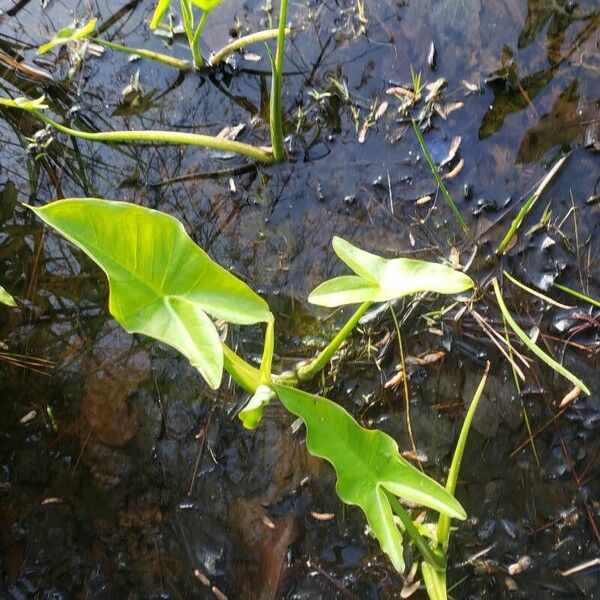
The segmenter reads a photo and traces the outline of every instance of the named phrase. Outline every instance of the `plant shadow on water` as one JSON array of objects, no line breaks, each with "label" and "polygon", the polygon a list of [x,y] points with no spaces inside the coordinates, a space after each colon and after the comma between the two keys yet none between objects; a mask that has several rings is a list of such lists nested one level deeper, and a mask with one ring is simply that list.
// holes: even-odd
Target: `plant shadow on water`
[{"label": "plant shadow on water", "polygon": [[[410,394],[411,431],[407,431],[395,327],[388,310],[362,323],[361,336],[341,350],[323,382],[324,390],[365,424],[387,431],[407,450],[413,438],[427,472],[443,480],[466,403],[472,397],[486,358],[493,363],[467,448],[457,494],[470,517],[452,536],[449,576],[456,598],[598,598],[598,567],[573,569],[600,556],[598,459],[599,445],[598,312],[551,286],[555,281],[599,298],[600,55],[598,51],[600,12],[594,0],[575,3],[544,0],[372,3],[330,0],[290,6],[288,19],[298,30],[288,43],[283,97],[289,162],[263,168],[200,148],[94,144],[44,132],[33,115],[0,107],[0,283],[20,302],[17,310],[0,309],[0,350],[54,362],[39,373],[0,359],[0,589],[7,598],[163,598],[214,597],[220,590],[230,598],[393,598],[413,582],[401,579],[365,532],[362,514],[337,500],[332,470],[306,453],[300,433],[290,434],[291,417],[273,403],[257,431],[247,433],[233,417],[243,398],[231,385],[211,392],[184,358],[146,338],[125,335],[106,312],[107,284],[87,257],[44,228],[18,203],[40,205],[61,197],[94,196],[124,200],[163,210],[179,218],[200,246],[267,297],[279,323],[276,362],[285,369],[305,356],[304,349],[327,339],[339,316],[310,310],[303,300],[317,283],[341,271],[328,249],[333,234],[385,255],[431,258],[459,253],[462,265],[470,259],[410,131],[410,122],[396,112],[401,100],[385,90],[411,87],[411,65],[426,83],[445,77],[444,99],[425,138],[438,165],[448,155],[457,136],[463,140],[448,169],[463,168],[446,183],[482,244],[470,273],[482,280],[490,274],[484,255],[494,251],[522,203],[564,149],[574,149],[563,170],[533,208],[501,261],[519,280],[577,308],[553,307],[513,286],[506,302],[523,327],[588,384],[593,395],[557,409],[569,387],[540,363],[517,394],[512,371],[470,312],[455,324],[452,313],[436,318],[443,301],[402,301],[393,307],[401,321]],[[227,125],[243,124],[240,140],[267,145],[270,69],[266,53],[257,46],[224,68],[183,75],[168,67],[106,51],[81,63],[67,47],[37,58],[34,50],[84,9],[79,4],[20,1],[0,15],[0,96],[46,96],[56,114],[82,128],[165,129],[217,133]],[[116,41],[186,58],[186,40],[177,36],[170,49],[146,28],[153,9],[147,2],[96,3],[99,21],[102,34]],[[220,48],[238,23],[252,32],[272,24],[260,1],[226,2],[216,8],[201,43]],[[233,342],[260,361],[259,335],[232,331]],[[504,336],[503,315],[490,304],[482,318]],[[432,40],[436,49],[435,74],[426,62]],[[534,452],[523,416],[532,424]]]}]

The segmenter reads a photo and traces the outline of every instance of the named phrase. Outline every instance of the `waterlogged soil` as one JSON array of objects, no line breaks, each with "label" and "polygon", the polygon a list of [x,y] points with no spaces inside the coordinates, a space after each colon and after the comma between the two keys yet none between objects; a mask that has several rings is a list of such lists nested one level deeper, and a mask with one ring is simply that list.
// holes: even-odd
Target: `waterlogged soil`
[{"label": "waterlogged soil", "polygon": [[[482,320],[504,336],[503,322],[487,283],[504,269],[570,307],[557,308],[502,281],[508,308],[541,345],[585,381],[593,393],[558,408],[571,385],[534,360],[517,391],[511,368],[471,313],[435,297],[395,304],[406,349],[412,448],[403,389],[397,377],[398,341],[389,310],[371,315],[313,388],[340,402],[363,424],[386,430],[436,478],[444,480],[457,432],[487,359],[491,362],[489,380],[469,440],[457,493],[470,517],[453,532],[448,578],[452,598],[600,598],[600,379],[598,375],[599,321],[596,309],[553,288],[554,281],[600,298],[599,258],[600,104],[600,11],[595,0],[326,1],[291,3],[289,19],[296,29],[287,46],[284,92],[288,161],[276,166],[256,167],[241,158],[185,147],[106,146],[39,133],[40,125],[30,114],[0,110],[0,283],[17,297],[18,309],[0,309],[0,597],[13,599],[140,598],[320,599],[426,597],[415,573],[397,574],[366,532],[363,514],[336,499],[332,468],[307,454],[302,431],[281,407],[273,403],[256,432],[245,432],[235,415],[247,397],[229,384],[212,393],[185,360],[165,346],[122,332],[107,312],[107,283],[92,262],[37,222],[21,203],[40,205],[60,197],[94,196],[140,203],[178,216],[201,247],[268,298],[278,322],[277,370],[315,353],[345,317],[307,305],[306,295],[320,280],[345,272],[329,247],[333,234],[385,255],[461,261],[484,290],[473,306]],[[167,67],[108,51],[79,58],[72,48],[37,57],[35,47],[73,20],[98,16],[103,37],[186,57],[184,39],[154,36],[147,28],[152,3],[2,0],[0,16],[0,84],[2,96],[46,96],[59,120],[92,129],[173,129],[216,134],[225,127],[243,125],[237,139],[268,145],[269,62],[260,44],[221,67],[183,76]],[[262,2],[229,0],[215,10],[204,38],[205,51],[222,46],[236,30],[255,31],[272,24]],[[423,116],[430,126],[424,136],[435,159],[451,177],[446,182],[478,241],[477,249],[457,228],[422,158],[407,117]],[[554,162],[567,152],[567,160],[526,219],[502,260],[489,259],[522,204]],[[434,107],[425,98],[403,113],[403,88],[412,88],[411,68],[427,83],[445,80]],[[257,360],[261,350],[259,331],[230,329],[229,340],[246,356]]]}]

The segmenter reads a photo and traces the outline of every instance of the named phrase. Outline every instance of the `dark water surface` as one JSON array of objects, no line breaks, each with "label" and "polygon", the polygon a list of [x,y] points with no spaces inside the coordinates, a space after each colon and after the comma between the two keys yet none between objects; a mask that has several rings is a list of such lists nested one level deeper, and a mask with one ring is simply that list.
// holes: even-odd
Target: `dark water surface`
[{"label": "dark water surface", "polygon": [[[246,160],[186,147],[104,146],[57,135],[47,148],[26,149],[40,124],[28,114],[0,108],[0,283],[18,298],[18,309],[0,309],[1,351],[52,361],[38,372],[13,365],[15,357],[0,355],[0,598],[216,598],[219,590],[230,598],[399,598],[404,583],[365,532],[362,514],[336,500],[332,470],[306,453],[301,430],[292,434],[292,419],[274,404],[256,432],[245,432],[234,415],[245,396],[230,386],[210,392],[186,361],[167,348],[121,331],[107,313],[107,282],[87,258],[39,224],[19,203],[43,204],[59,197],[95,196],[141,203],[177,215],[198,244],[267,297],[278,319],[278,369],[310,355],[343,319],[307,305],[306,295],[318,282],[343,271],[329,246],[334,234],[388,256],[408,255],[438,260],[457,253],[463,265],[472,257],[441,197],[424,204],[416,201],[437,191],[397,97],[385,93],[390,87],[411,86],[411,66],[427,82],[446,79],[441,106],[447,119],[434,112],[425,138],[436,160],[443,161],[456,135],[463,141],[449,171],[463,158],[463,168],[447,183],[480,242],[470,273],[483,285],[503,267],[533,287],[559,282],[599,298],[600,90],[600,10],[596,1],[528,0],[382,1],[328,0],[291,3],[289,19],[298,29],[288,45],[284,98],[290,162],[270,167],[248,168]],[[551,307],[503,282],[507,304],[528,331],[539,327],[541,344],[585,381],[593,393],[561,411],[556,407],[570,386],[543,366],[533,365],[519,395],[509,366],[470,316],[429,321],[422,316],[444,307],[443,299],[397,305],[408,356],[446,350],[443,362],[409,366],[412,432],[428,473],[443,480],[462,417],[487,359],[493,361],[489,381],[469,442],[457,495],[471,516],[452,536],[449,577],[455,598],[600,598],[600,565],[583,565],[600,557],[599,313],[550,287],[550,295],[577,308]],[[268,144],[269,66],[262,46],[250,49],[263,59],[239,56],[223,69],[181,76],[169,68],[108,51],[75,67],[66,49],[37,58],[35,48],[74,18],[98,16],[106,38],[186,57],[181,37],[169,49],[147,29],[151,2],[0,0],[0,95],[46,97],[61,121],[74,106],[73,124],[100,129],[154,128],[216,133],[226,125],[245,124],[239,139]],[[409,449],[402,388],[383,389],[399,360],[390,311],[364,325],[325,381],[327,395],[346,406],[363,424],[379,426]],[[252,32],[269,25],[262,2],[227,0],[215,12],[203,40],[209,49],[222,46],[237,23]],[[561,154],[570,150],[568,161],[525,221],[513,248],[500,264],[484,260],[500,241],[523,201]],[[229,337],[246,356],[259,357],[257,331],[232,330]],[[502,321],[488,288],[476,308],[501,333]],[[142,93],[133,106],[123,100],[122,91],[138,71]],[[535,433],[536,456],[527,440],[524,410]],[[436,71],[426,62],[432,41],[436,48]],[[204,586],[196,571],[219,589]]]}]

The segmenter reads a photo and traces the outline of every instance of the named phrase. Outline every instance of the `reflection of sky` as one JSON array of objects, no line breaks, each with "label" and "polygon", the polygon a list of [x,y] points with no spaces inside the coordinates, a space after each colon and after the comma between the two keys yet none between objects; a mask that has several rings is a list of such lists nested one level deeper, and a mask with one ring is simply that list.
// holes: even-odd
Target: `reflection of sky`
[{"label": "reflection of sky", "polygon": [[[593,19],[580,18],[598,8],[592,0],[582,1],[571,16],[553,2],[483,2],[479,0],[441,1],[428,0],[399,8],[396,2],[370,3],[366,8],[368,38],[353,39],[354,15],[330,1],[315,3],[302,10],[291,4],[289,21],[304,28],[289,42],[284,103],[292,132],[295,128],[299,104],[307,111],[292,164],[234,176],[238,196],[230,196],[228,177],[177,181],[180,177],[232,168],[243,160],[219,161],[199,148],[113,148],[81,141],[65,144],[66,159],[58,155],[47,165],[28,160],[13,129],[0,122],[0,133],[7,142],[2,151],[3,181],[16,181],[20,201],[32,197],[42,203],[60,194],[68,196],[94,195],[140,202],[169,211],[182,219],[196,240],[251,282],[262,281],[303,295],[332,268],[319,257],[335,232],[382,251],[412,251],[406,233],[407,223],[415,222],[414,200],[435,190],[427,170],[412,165],[409,152],[417,150],[414,139],[394,119],[395,99],[384,96],[387,86],[410,83],[410,66],[421,71],[425,82],[444,76],[448,81],[446,99],[464,102],[464,108],[433,122],[438,130],[425,136],[434,150],[442,152],[452,137],[460,135],[464,169],[448,186],[460,202],[464,183],[472,183],[475,196],[502,202],[509,194],[517,198],[533,188],[543,175],[545,166],[532,161],[551,159],[563,144],[581,141],[583,130],[576,119],[597,119],[598,77],[592,67],[596,36]],[[269,143],[266,123],[269,76],[263,48],[251,49],[264,58],[259,63],[236,60],[243,72],[221,71],[212,77],[191,74],[182,80],[170,69],[143,61],[129,62],[125,56],[110,52],[89,62],[70,84],[46,90],[37,85],[36,94],[45,91],[58,103],[81,105],[81,116],[100,128],[170,128],[216,133],[225,125],[246,124],[242,140]],[[44,11],[39,2],[28,2],[16,17],[0,19],[0,44],[17,38],[35,46],[72,20],[66,4],[51,2]],[[114,19],[108,32],[117,41],[186,56],[186,47],[180,39],[171,50],[144,25],[152,8],[144,2],[131,13],[118,14],[112,2],[99,2],[100,24]],[[237,18],[251,32],[267,24],[260,0],[243,4],[230,0],[215,9],[205,35],[205,43],[213,48],[225,43]],[[339,102],[319,105],[308,94],[308,90],[331,91],[331,77],[344,81],[363,122],[375,100],[388,100],[390,106],[383,120],[369,130],[365,144],[359,145],[351,111]],[[564,193],[570,184],[576,204],[592,194],[598,157],[579,149],[547,198]],[[137,116],[118,109],[120,93],[138,69],[148,108]],[[57,83],[66,77],[68,66],[64,60],[55,66],[52,55],[36,58],[32,49],[22,49],[26,60],[52,72]],[[501,68],[508,59],[522,89],[482,83],[488,74]],[[548,49],[564,31],[559,50],[566,56],[577,40],[577,51],[555,69],[548,62]],[[430,41],[436,43],[438,70],[434,74],[425,63]],[[482,85],[483,95],[468,93],[461,80]],[[394,215],[390,214],[386,185],[388,173],[393,190]],[[412,232],[426,245],[439,243],[416,229]],[[27,132],[35,132],[35,122],[29,121]],[[357,198],[352,204],[342,201],[346,196]],[[383,141],[393,137],[401,138],[393,144]],[[477,140],[483,126],[486,139]]]}]

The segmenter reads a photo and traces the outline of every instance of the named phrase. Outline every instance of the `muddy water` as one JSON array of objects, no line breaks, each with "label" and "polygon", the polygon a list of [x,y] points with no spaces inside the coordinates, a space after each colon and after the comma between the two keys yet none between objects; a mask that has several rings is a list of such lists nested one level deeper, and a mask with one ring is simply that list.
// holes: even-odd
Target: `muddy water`
[{"label": "muddy water", "polygon": [[[310,353],[338,322],[306,304],[306,295],[320,280],[342,271],[328,244],[335,233],[383,254],[440,258],[456,248],[464,264],[471,255],[441,198],[422,204],[416,201],[437,191],[391,88],[411,86],[411,65],[426,83],[445,78],[442,113],[433,113],[426,139],[436,160],[443,161],[456,135],[462,139],[452,170],[463,158],[463,169],[447,183],[481,243],[471,271],[482,284],[502,266],[533,286],[557,281],[599,297],[598,201],[600,170],[596,127],[600,116],[600,15],[596,1],[480,0],[364,3],[327,1],[292,4],[290,18],[298,30],[288,46],[284,100],[290,161],[275,167],[246,169],[245,161],[188,148],[108,147],[58,137],[47,147],[27,151],[28,140],[40,127],[28,115],[2,110],[0,126],[0,282],[20,300],[18,310],[0,309],[0,340],[10,352],[53,362],[24,370],[6,355],[0,363],[0,595],[7,598],[214,598],[213,585],[230,598],[395,598],[411,585],[397,575],[366,534],[361,513],[338,503],[331,469],[307,455],[300,432],[290,433],[291,419],[274,405],[256,432],[244,432],[234,415],[244,396],[231,387],[209,392],[186,362],[166,348],[120,331],[106,311],[107,284],[89,260],[40,226],[18,203],[42,204],[58,197],[94,196],[138,202],[178,216],[198,243],[267,297],[280,322],[277,350],[281,369]],[[594,394],[558,413],[557,404],[570,388],[544,368],[534,367],[518,395],[510,369],[471,317],[431,325],[419,316],[443,306],[437,299],[419,307],[397,306],[409,356],[445,350],[444,361],[409,367],[412,433],[428,473],[443,478],[461,419],[487,357],[494,365],[470,441],[458,493],[471,518],[453,536],[449,577],[455,598],[600,598],[599,565],[568,571],[600,556],[598,456],[599,444],[598,320],[583,302],[574,309],[550,308],[505,284],[508,305],[528,329],[538,327],[548,348],[586,381]],[[147,30],[148,2],[79,3],[2,0],[0,19],[0,84],[3,95],[45,95],[63,118],[76,105],[75,123],[98,128],[170,128],[217,133],[226,125],[245,124],[241,139],[266,143],[269,71],[262,47],[219,71],[181,76],[167,68],[108,52],[74,69],[65,51],[37,58],[34,48],[74,17],[98,16],[111,40],[186,56],[183,40],[176,38],[170,50]],[[398,362],[393,323],[386,313],[364,325],[326,385],[328,395],[350,409],[362,423],[383,428],[409,449],[402,389],[384,389]],[[558,156],[572,150],[564,168],[528,217],[513,249],[500,265],[486,261],[523,202]],[[204,38],[207,49],[221,46],[237,23],[252,32],[270,23],[261,3],[229,1],[217,9]],[[230,337],[250,358],[261,352],[255,331],[233,331]],[[488,294],[479,305],[480,313],[502,332],[501,319]],[[120,94],[138,71],[142,92],[132,106]],[[527,442],[526,413],[535,434],[535,452]],[[434,42],[435,71],[426,60]],[[551,216],[536,230],[548,206]]]}]

